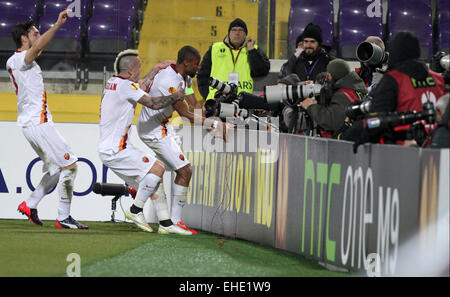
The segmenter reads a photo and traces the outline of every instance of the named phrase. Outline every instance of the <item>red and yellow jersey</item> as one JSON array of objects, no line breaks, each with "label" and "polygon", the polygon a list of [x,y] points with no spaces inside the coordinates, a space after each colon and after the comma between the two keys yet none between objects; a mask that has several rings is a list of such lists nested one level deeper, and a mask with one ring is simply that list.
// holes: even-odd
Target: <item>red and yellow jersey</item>
[{"label": "red and yellow jersey", "polygon": [[139,88],[138,84],[118,76],[113,76],[106,83],[100,106],[100,138],[97,150],[101,153],[111,154],[116,153],[126,148],[128,144],[131,124],[134,118],[135,110],[138,100],[147,94]]},{"label": "red and yellow jersey", "polygon": [[52,116],[47,105],[47,98],[40,66],[34,61],[29,65],[25,65],[25,56],[28,51],[17,51],[7,60],[6,67],[17,96],[17,125],[23,127],[33,126],[48,122],[52,122]]}]

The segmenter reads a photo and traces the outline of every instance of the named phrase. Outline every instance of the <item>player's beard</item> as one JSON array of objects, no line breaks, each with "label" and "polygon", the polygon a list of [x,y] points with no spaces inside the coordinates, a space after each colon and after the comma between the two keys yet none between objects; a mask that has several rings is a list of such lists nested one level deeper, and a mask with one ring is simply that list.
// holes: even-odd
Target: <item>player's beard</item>
[{"label": "player's beard", "polygon": [[186,74],[192,78],[194,78],[197,74],[196,70],[195,72],[193,71],[189,72],[186,72]]},{"label": "player's beard", "polygon": [[315,53],[316,50],[313,48],[305,48],[304,50],[307,55],[311,55]]}]

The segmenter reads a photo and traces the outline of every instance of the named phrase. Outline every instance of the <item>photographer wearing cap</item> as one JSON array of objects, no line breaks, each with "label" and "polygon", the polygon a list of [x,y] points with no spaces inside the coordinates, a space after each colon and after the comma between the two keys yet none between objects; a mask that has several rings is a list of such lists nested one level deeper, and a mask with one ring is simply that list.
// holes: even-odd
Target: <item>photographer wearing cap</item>
[{"label": "photographer wearing cap", "polygon": [[367,89],[363,81],[356,72],[352,71],[347,63],[341,59],[335,59],[329,63],[327,67],[328,77],[328,84],[331,91],[331,100],[323,105],[317,103],[317,101],[309,98],[300,103],[301,107],[305,109],[315,123],[325,131],[321,133],[323,137],[331,138],[332,133],[343,125],[346,117],[345,112],[346,107],[352,103],[361,100],[367,93]]},{"label": "photographer wearing cap", "polygon": [[364,42],[358,45],[357,52],[357,57],[361,64],[360,68],[356,68],[355,71],[364,81],[367,88],[369,88],[369,91],[374,88],[379,81],[380,81],[386,70],[389,54],[385,50],[385,45],[381,38],[374,36],[369,36]]},{"label": "photographer wearing cap", "polygon": [[318,73],[325,72],[328,64],[332,59],[330,56],[322,46],[322,30],[319,26],[312,23],[309,23],[301,34],[303,50],[298,56],[294,54],[290,58],[286,66],[286,75],[293,73],[297,74],[301,81],[314,81]]},{"label": "photographer wearing cap", "polygon": [[213,99],[216,92],[216,89],[210,87],[208,81],[210,77],[214,77],[224,82],[233,83],[239,86],[238,93],[242,91],[252,93],[254,84],[252,78],[266,76],[270,70],[270,61],[266,54],[257,46],[254,38],[247,36],[248,32],[246,23],[242,20],[238,18],[230,23],[227,35],[223,41],[214,43],[205,54],[201,63],[201,68],[198,73],[197,78],[199,91],[205,100]]}]

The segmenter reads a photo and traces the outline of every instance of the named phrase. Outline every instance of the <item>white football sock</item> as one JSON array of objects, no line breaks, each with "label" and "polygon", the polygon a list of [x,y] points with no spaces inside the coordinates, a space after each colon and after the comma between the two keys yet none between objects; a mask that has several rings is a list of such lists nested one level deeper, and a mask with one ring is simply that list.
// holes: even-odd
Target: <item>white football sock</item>
[{"label": "white football sock", "polygon": [[164,185],[161,183],[158,188],[154,195],[151,198],[156,210],[157,217],[159,221],[162,221],[167,220],[170,218],[168,208],[166,196],[164,189]]},{"label": "white football sock", "polygon": [[42,178],[39,184],[36,188],[34,192],[30,195],[29,199],[27,199],[26,204],[29,208],[36,209],[39,203],[47,193],[55,187],[58,182],[60,174],[60,173],[55,174],[52,176],[47,172]]},{"label": "white football sock", "polygon": [[62,170],[59,176],[58,187],[60,199],[58,205],[58,220],[60,221],[65,219],[69,217],[70,213],[71,201],[73,196],[73,192],[74,182],[77,172],[77,167],[70,169]]},{"label": "white football sock", "polygon": [[182,220],[182,210],[186,203],[187,198],[188,188],[177,184],[174,184],[173,191],[173,200],[171,210],[171,219],[175,225],[176,224]]},{"label": "white football sock", "polygon": [[134,205],[139,208],[143,208],[145,203],[152,194],[156,191],[156,187],[157,187],[161,179],[160,177],[151,173],[148,173],[141,181],[137,190],[137,193],[135,198]]}]

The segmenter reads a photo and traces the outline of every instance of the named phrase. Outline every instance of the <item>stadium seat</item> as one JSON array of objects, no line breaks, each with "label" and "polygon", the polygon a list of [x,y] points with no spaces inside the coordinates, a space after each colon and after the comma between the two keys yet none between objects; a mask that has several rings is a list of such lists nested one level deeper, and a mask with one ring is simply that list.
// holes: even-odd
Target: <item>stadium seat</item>
[{"label": "stadium seat", "polygon": [[334,36],[333,32],[334,27],[333,18],[334,12],[332,0],[291,0],[291,6],[289,18],[288,57],[292,54],[296,47],[295,42],[297,38],[304,30],[308,23],[312,22],[322,28],[323,41],[323,45],[330,48],[334,48]]},{"label": "stadium seat", "polygon": [[[86,29],[87,15],[86,9],[87,3],[92,0],[79,0],[81,10],[79,16],[75,15],[68,18],[64,25],[57,31],[52,41],[45,49],[39,60],[41,68],[45,70],[75,70],[83,53],[82,38]],[[40,32],[42,34],[52,27],[58,18],[61,11],[71,4],[65,0],[43,0],[43,5],[42,14],[39,19]]]},{"label": "stadium seat", "polygon": [[[81,50],[81,42],[82,30],[84,29],[85,13],[81,13],[81,17],[69,17],[66,22],[56,33],[51,43],[46,48],[46,52],[75,52]],[[60,12],[68,6],[66,0],[45,0],[44,4],[43,13],[39,20],[40,28],[41,33],[46,32],[56,21]],[[85,5],[85,1],[81,0],[82,12]]]},{"label": "stadium seat", "polygon": [[39,11],[42,4],[40,0],[0,0],[0,45],[1,43],[0,52],[0,69],[6,69],[6,61],[16,48],[11,36],[11,32],[14,25],[20,22],[23,22],[31,18],[36,21],[38,18]]},{"label": "stadium seat", "polygon": [[340,0],[339,5],[339,16],[338,20],[339,30],[339,34],[338,43],[340,56],[345,59],[356,60],[356,49],[359,43],[363,42],[368,36],[377,36],[383,39],[383,32],[382,15],[371,17],[367,13],[367,2],[355,0]]},{"label": "stadium seat", "polygon": [[136,26],[136,18],[138,9],[141,7],[141,0],[94,0],[92,8],[92,15],[88,21],[87,40],[89,67],[90,69],[103,70],[103,66],[107,66],[108,71],[112,71],[112,63],[113,59],[117,53],[127,48],[136,48],[139,40],[139,32]]},{"label": "stadium seat", "polygon": [[390,39],[397,33],[401,31],[407,31],[413,33],[419,38],[421,45],[421,59],[428,60],[431,55],[433,50],[432,23],[432,12],[431,5],[429,0],[417,0],[413,1],[405,0],[389,0],[388,7],[389,12],[387,21]]},{"label": "stadium seat", "polygon": [[42,5],[42,0],[0,0],[0,15],[5,16],[11,16],[16,15],[21,17],[25,16],[28,18],[36,19],[39,13],[39,9]]},{"label": "stadium seat", "polygon": [[444,51],[449,54],[450,50],[450,2],[447,0],[438,0],[437,4],[438,18],[438,49],[434,52],[440,51]]}]

